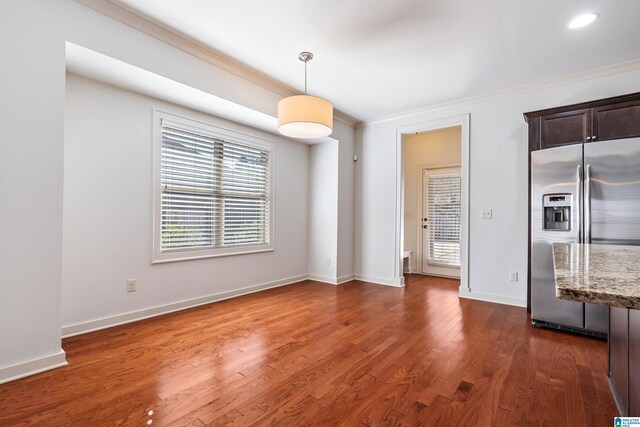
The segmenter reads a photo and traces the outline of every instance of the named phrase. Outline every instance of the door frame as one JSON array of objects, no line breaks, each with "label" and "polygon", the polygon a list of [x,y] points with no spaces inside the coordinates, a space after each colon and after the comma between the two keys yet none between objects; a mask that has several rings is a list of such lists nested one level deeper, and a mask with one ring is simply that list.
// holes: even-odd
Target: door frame
[{"label": "door frame", "polygon": [[396,205],[395,214],[394,281],[400,285],[404,285],[402,253],[404,249],[404,174],[403,141],[405,135],[414,134],[418,132],[430,131],[457,126],[461,126],[461,160],[460,165],[461,173],[461,244],[460,293],[466,294],[470,293],[469,270],[469,194],[470,148],[470,114],[464,114],[416,123],[396,128]]},{"label": "door frame", "polygon": [[[424,199],[424,191],[423,184],[424,186],[423,171],[428,170],[454,168],[460,168],[460,172],[462,175],[461,163],[455,163],[447,164],[439,163],[432,163],[418,166],[418,175],[420,178],[421,182],[417,190],[418,192],[416,200],[417,205],[416,208],[416,212],[420,212],[423,217]],[[424,274],[423,269],[424,234],[421,221],[417,221],[416,226],[417,240],[418,244],[416,250],[416,274]],[[442,275],[444,277],[450,277],[457,278],[459,277]],[[461,274],[461,266],[460,268],[460,276]]]}]

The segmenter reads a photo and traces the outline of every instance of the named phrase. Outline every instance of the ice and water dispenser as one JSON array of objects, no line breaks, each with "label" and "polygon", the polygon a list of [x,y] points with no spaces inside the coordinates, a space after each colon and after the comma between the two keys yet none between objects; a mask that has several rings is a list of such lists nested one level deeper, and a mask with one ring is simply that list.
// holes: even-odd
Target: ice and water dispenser
[{"label": "ice and water dispenser", "polygon": [[543,207],[544,215],[543,226],[544,230],[565,231],[571,230],[572,200],[572,194],[568,193],[563,194],[545,194],[543,197]]}]

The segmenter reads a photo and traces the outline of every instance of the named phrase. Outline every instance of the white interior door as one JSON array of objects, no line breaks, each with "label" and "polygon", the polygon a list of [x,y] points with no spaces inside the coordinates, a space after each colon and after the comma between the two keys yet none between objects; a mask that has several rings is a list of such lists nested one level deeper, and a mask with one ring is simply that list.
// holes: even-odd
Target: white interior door
[{"label": "white interior door", "polygon": [[423,170],[422,201],[422,217],[420,223],[422,238],[422,274],[456,277],[460,278],[460,248],[461,226],[461,186],[460,167],[428,169]]}]

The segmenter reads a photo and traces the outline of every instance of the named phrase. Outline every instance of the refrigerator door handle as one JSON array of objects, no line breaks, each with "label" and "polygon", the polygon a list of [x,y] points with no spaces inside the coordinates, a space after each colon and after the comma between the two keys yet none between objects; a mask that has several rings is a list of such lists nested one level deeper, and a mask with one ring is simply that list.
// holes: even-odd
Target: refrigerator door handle
[{"label": "refrigerator door handle", "polygon": [[577,200],[575,206],[575,217],[577,218],[578,238],[578,243],[582,243],[583,241],[582,237],[583,235],[581,212],[581,206],[583,205],[582,196],[582,174],[581,165],[578,165],[576,172],[576,188]]},{"label": "refrigerator door handle", "polygon": [[591,171],[590,164],[587,164],[585,168],[585,181],[584,200],[585,198],[584,207],[584,243],[591,243]]}]

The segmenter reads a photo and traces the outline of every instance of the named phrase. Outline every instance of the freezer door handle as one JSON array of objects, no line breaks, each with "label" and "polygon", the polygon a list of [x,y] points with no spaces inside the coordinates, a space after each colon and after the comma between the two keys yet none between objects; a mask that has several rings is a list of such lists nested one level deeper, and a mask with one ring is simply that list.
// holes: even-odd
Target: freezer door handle
[{"label": "freezer door handle", "polygon": [[585,185],[584,196],[585,200],[584,207],[584,243],[591,243],[591,171],[590,164],[587,164],[585,168]]},{"label": "freezer door handle", "polygon": [[575,217],[577,222],[578,228],[578,243],[582,243],[583,230],[581,217],[580,212],[581,207],[583,203],[582,198],[582,172],[581,165],[578,165],[576,172],[576,186],[577,202],[575,206]]}]

